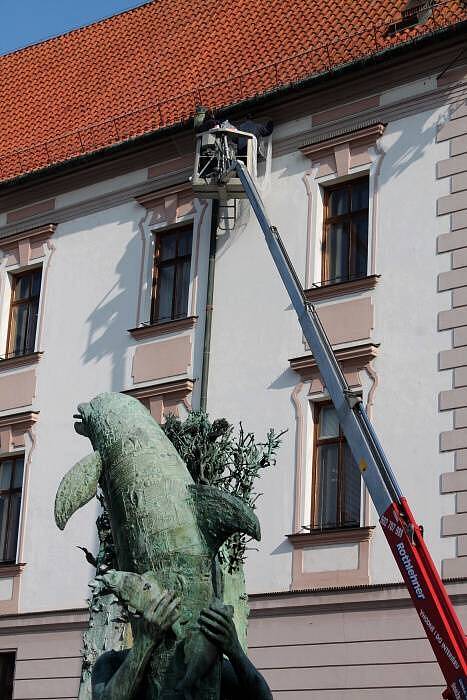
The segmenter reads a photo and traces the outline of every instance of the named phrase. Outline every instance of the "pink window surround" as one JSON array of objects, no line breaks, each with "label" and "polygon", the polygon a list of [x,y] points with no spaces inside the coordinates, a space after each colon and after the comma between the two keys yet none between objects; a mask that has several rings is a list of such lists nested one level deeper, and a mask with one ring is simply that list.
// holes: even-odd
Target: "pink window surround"
[{"label": "pink window surround", "polygon": [[[385,124],[376,123],[369,125],[365,125],[341,132],[337,131],[325,138],[311,139],[303,144],[300,150],[310,161],[310,169],[304,174],[303,178],[308,200],[306,267],[305,274],[305,286],[310,289],[321,280],[322,205],[320,187],[332,185],[335,178],[344,178],[363,173],[366,167],[370,177],[369,244],[368,277],[376,276],[376,240],[378,205],[379,176],[384,152],[380,149],[379,140],[384,132]],[[339,293],[348,294],[347,284],[335,285],[334,297]]]},{"label": "pink window surround", "polygon": [[[18,414],[0,417],[0,455],[5,456],[11,454],[26,453],[24,469],[21,516],[18,534],[18,544],[17,561],[22,563],[24,550],[25,525],[27,518],[29,477],[32,457],[35,445],[35,437],[34,428],[38,418],[38,413],[30,412],[24,412]],[[0,564],[0,583],[10,586],[11,597],[4,599],[0,599],[0,614],[10,614],[18,612],[19,604],[20,579],[25,563],[16,564]]]},{"label": "pink window surround", "polygon": [[[55,248],[51,239],[56,229],[56,224],[52,223],[16,233],[0,239],[0,304],[9,298],[9,274],[24,270],[30,267],[42,265],[42,278],[39,316],[36,334],[36,352],[23,356],[0,361],[0,372],[22,366],[37,364],[41,355],[40,349],[44,326],[45,302],[49,267]],[[29,405],[32,401],[33,393],[29,402],[16,405],[14,400],[7,405],[0,398],[1,410],[11,410],[18,407]],[[7,329],[3,328],[1,340],[0,355],[5,351]],[[20,377],[19,386],[24,389],[25,377]],[[2,375],[0,382],[8,382],[7,375]],[[0,397],[3,392],[0,387]]]},{"label": "pink window surround", "polygon": [[[371,535],[369,499],[367,490],[363,488],[363,527],[320,532],[306,532],[303,527],[310,523],[310,513],[306,512],[307,497],[305,492],[306,474],[309,468],[308,461],[310,449],[311,432],[307,418],[310,401],[322,400],[325,395],[325,388],[314,358],[309,354],[289,360],[290,367],[299,374],[300,380],[293,390],[291,398],[295,408],[296,422],[295,449],[295,483],[293,532],[288,538],[293,547],[292,564],[292,590],[333,586],[345,586],[369,584],[369,543]],[[362,373],[366,374],[371,380],[371,386],[366,399],[366,408],[370,416],[378,379],[371,363],[377,354],[377,346],[371,343],[336,350],[336,354],[350,387],[359,389],[363,386]],[[338,557],[338,546],[354,546],[358,551],[356,567],[352,569],[307,572],[305,565],[305,552],[314,548],[334,547]]]},{"label": "pink window surround", "polygon": [[36,228],[27,230],[23,232],[10,235],[0,239],[0,250],[3,256],[7,256],[6,263],[7,267],[14,266],[26,267],[47,256],[47,243],[49,239],[53,234],[56,228],[56,224],[48,224]]},{"label": "pink window surround", "polygon": [[467,326],[467,100],[462,100],[452,106],[448,120],[439,128],[436,141],[449,144],[449,157],[437,163],[436,175],[438,179],[449,181],[449,194],[439,198],[437,204],[438,216],[445,216],[448,230],[439,236],[437,242],[438,254],[450,253],[451,269],[438,275],[438,288],[440,292],[450,291],[450,307],[438,314],[438,330],[445,335],[448,347],[439,354],[438,365],[440,371],[452,373],[452,388],[439,394],[439,411],[452,411],[453,428],[440,434],[440,451],[454,454],[454,470],[441,476],[441,494],[455,494],[455,512],[442,517],[441,532],[444,537],[456,537],[456,556],[442,561],[442,573],[445,578],[467,577]]},{"label": "pink window surround", "polygon": [[166,382],[148,387],[134,388],[124,392],[140,400],[146,407],[157,422],[161,423],[165,415],[171,413],[177,416],[181,416],[183,412],[191,410],[191,397],[195,381],[188,379],[175,380],[177,381]]},{"label": "pink window surround", "polygon": [[136,317],[136,327],[149,321],[151,286],[154,256],[154,232],[175,226],[193,219],[193,244],[190,283],[190,306],[188,310],[188,316],[193,317],[197,315],[198,270],[199,260],[200,238],[208,203],[204,200],[194,199],[190,184],[185,182],[179,185],[139,196],[135,200],[147,210],[139,225],[142,241],[142,253],[140,273],[140,289]]},{"label": "pink window surround", "polygon": [[371,163],[372,159],[369,149],[374,147],[377,139],[381,137],[385,128],[384,124],[379,123],[361,128],[354,131],[304,144],[301,149],[302,153],[311,160],[313,166],[318,166],[317,177],[335,173],[338,177],[347,176],[352,168]]}]

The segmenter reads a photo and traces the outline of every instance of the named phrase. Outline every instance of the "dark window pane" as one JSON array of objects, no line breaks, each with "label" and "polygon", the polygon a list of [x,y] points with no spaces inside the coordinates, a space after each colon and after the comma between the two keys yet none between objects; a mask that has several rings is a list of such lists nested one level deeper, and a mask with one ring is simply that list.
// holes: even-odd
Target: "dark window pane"
[{"label": "dark window pane", "polygon": [[155,260],[155,274],[157,278],[152,309],[152,322],[165,321],[186,316],[188,307],[188,298],[191,262],[192,234],[192,227],[184,227],[162,236],[158,240],[158,253]]},{"label": "dark window pane", "polygon": [[15,653],[0,653],[0,697],[4,700],[12,700],[13,694],[13,685],[15,665]]},{"label": "dark window pane", "polygon": [[329,209],[328,215],[331,217],[338,216],[348,213],[348,190],[346,186],[341,189],[336,189],[331,191],[329,195],[328,205]]},{"label": "dark window pane", "polygon": [[167,234],[160,237],[159,250],[159,257],[160,261],[171,259],[176,257],[177,233]]},{"label": "dark window pane", "polygon": [[352,525],[358,527],[360,523],[361,484],[361,479],[359,470],[354,460],[350,450],[347,444],[344,445],[343,464],[344,487],[343,502],[342,524],[348,526]]},{"label": "dark window pane", "polygon": [[24,462],[24,458],[19,458],[15,460],[14,474],[13,477],[12,488],[22,488],[23,480]]},{"label": "dark window pane", "polygon": [[0,496],[0,561],[5,560],[5,546],[7,534],[8,524],[8,516],[9,496]]},{"label": "dark window pane", "polygon": [[356,218],[352,225],[352,234],[351,273],[353,278],[366,276],[367,272],[368,238],[368,220],[367,216]]},{"label": "dark window pane", "polygon": [[38,268],[32,273],[32,277],[31,296],[39,296],[41,287],[42,269]]},{"label": "dark window pane", "polygon": [[22,354],[26,343],[27,326],[28,318],[28,304],[20,304],[12,308],[10,326],[10,330],[9,353],[16,355]]},{"label": "dark window pane", "polygon": [[157,298],[157,320],[167,320],[172,318],[172,308],[174,287],[175,269],[174,265],[160,267],[158,273],[157,290],[156,294]]},{"label": "dark window pane", "polygon": [[336,411],[333,406],[323,406],[320,411],[319,434],[319,438],[330,438],[339,436],[339,423]]},{"label": "dark window pane", "polygon": [[190,271],[190,261],[186,261],[179,265],[177,271],[177,284],[175,304],[174,313],[174,317],[181,317],[186,316],[188,304],[189,281]]},{"label": "dark window pane", "polygon": [[178,245],[178,256],[191,255],[192,241],[192,230],[190,229],[180,234]]},{"label": "dark window pane", "polygon": [[0,491],[9,490],[11,487],[11,482],[13,466],[13,460],[6,460],[1,462],[0,463]]},{"label": "dark window pane", "polygon": [[37,297],[34,301],[30,302],[29,310],[29,314],[27,326],[27,332],[25,341],[24,350],[26,353],[34,351],[35,345],[36,333],[38,317],[39,300]]},{"label": "dark window pane", "polygon": [[17,543],[19,524],[21,504],[21,494],[13,494],[11,497],[7,539],[6,546],[6,561],[16,561],[16,557]]},{"label": "dark window pane", "polygon": [[318,502],[318,526],[323,528],[336,527],[338,522],[337,518],[338,514],[337,509],[338,479],[338,456],[339,446],[336,444],[323,445],[318,448],[318,468],[319,472],[318,481],[319,485]]},{"label": "dark window pane", "polygon": [[328,278],[326,281],[340,282],[348,280],[349,252],[349,225],[346,223],[336,223],[329,226],[326,243],[328,267]]},{"label": "dark window pane", "polygon": [[359,210],[368,208],[369,198],[369,184],[368,179],[351,185],[351,208],[353,212]]},{"label": "dark window pane", "polygon": [[17,278],[14,286],[14,300],[17,300],[29,298],[30,292],[31,274],[23,275]]}]

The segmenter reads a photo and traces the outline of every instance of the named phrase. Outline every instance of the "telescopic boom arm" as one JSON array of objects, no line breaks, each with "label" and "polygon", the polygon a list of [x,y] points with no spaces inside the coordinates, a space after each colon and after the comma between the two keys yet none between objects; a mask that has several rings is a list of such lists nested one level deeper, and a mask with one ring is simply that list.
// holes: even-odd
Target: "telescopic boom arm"
[{"label": "telescopic boom arm", "polygon": [[363,405],[361,396],[350,389],[313,305],[305,299],[303,289],[277,230],[269,221],[261,198],[250,174],[242,162],[235,159],[224,176],[235,173],[241,182],[263,232],[270,252],[290,298],[305,336],[338,416],[344,434],[377,511],[383,530],[448,686],[442,697],[452,700],[467,700],[467,648],[463,629],[427,548],[420,528],[414,519]]}]

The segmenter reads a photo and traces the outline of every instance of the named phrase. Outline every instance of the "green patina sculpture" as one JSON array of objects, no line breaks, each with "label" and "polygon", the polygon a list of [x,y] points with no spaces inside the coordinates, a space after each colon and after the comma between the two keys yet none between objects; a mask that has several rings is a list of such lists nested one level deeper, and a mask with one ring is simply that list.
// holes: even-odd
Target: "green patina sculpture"
[{"label": "green patina sculpture", "polygon": [[[230,610],[221,604],[222,584],[215,558],[223,543],[235,533],[244,533],[256,539],[260,538],[259,523],[252,509],[233,495],[208,484],[195,484],[179,454],[149,413],[136,399],[120,394],[101,394],[88,404],[81,404],[75,430],[90,439],[95,452],[79,462],[64,478],[57,492],[55,511],[57,525],[63,529],[71,515],[94,496],[99,485],[102,489],[109,512],[118,570],[104,571],[98,579],[109,592],[113,592],[133,614],[131,618],[134,646],[123,658],[109,660],[106,669],[106,680],[99,692],[103,700],[127,700],[140,697],[146,700],[173,700],[178,699],[219,700],[222,662],[220,651],[232,646],[232,658],[238,661],[239,650],[236,643],[225,641],[235,635]],[[271,697],[264,680],[242,659],[238,666],[246,684],[259,690],[252,697]],[[107,669],[115,661],[115,666],[111,673]]]}]

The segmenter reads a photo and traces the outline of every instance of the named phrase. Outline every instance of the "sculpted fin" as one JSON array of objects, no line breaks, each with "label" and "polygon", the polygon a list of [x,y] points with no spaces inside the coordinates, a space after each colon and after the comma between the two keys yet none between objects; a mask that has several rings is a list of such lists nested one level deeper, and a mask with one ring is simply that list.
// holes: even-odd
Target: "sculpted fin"
[{"label": "sculpted fin", "polygon": [[63,530],[71,516],[80,508],[91,500],[95,496],[102,468],[102,461],[99,452],[95,452],[76,463],[64,477],[61,482],[57,491],[55,502],[55,520],[58,527]]},{"label": "sculpted fin", "polygon": [[198,524],[210,549],[215,554],[223,543],[233,534],[239,532],[247,535],[259,541],[261,537],[260,524],[253,510],[239,499],[223,490],[207,485],[189,485],[197,512]]}]

